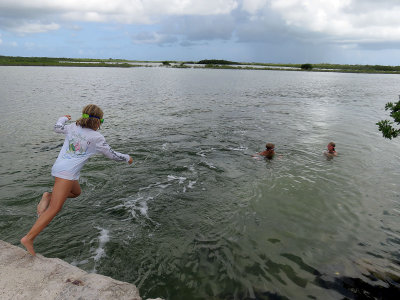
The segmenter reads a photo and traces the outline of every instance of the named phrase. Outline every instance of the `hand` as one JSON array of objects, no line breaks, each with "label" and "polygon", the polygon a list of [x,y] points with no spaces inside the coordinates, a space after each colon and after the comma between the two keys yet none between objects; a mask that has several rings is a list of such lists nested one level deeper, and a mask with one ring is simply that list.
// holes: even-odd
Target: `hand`
[{"label": "hand", "polygon": [[131,164],[133,163],[133,161],[132,157],[130,157],[128,163]]},{"label": "hand", "polygon": [[66,115],[64,116],[68,118],[68,120],[71,120],[71,115]]}]

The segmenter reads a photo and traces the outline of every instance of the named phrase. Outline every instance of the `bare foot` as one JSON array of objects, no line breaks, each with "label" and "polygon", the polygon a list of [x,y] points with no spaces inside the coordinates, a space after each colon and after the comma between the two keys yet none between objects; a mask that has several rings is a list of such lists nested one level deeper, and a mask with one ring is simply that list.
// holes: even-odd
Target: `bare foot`
[{"label": "bare foot", "polygon": [[33,241],[29,239],[25,236],[26,237],[23,237],[20,241],[31,255],[36,256],[36,254],[33,247]]},{"label": "bare foot", "polygon": [[42,197],[37,207],[37,213],[38,217],[48,208],[51,198],[51,193],[47,192],[45,192]]}]

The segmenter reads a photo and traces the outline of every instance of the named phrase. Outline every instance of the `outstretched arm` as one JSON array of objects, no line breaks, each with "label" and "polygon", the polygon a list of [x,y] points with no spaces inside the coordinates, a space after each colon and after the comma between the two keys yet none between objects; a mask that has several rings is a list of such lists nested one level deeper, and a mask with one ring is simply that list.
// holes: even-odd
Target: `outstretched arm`
[{"label": "outstretched arm", "polygon": [[263,151],[252,155],[253,157],[256,156],[265,156],[267,153],[267,151]]},{"label": "outstretched arm", "polygon": [[66,134],[68,131],[68,127],[65,126],[65,122],[71,119],[71,117],[70,115],[66,115],[58,119],[57,123],[54,126],[54,131],[57,133],[62,133]]},{"label": "outstretched arm", "polygon": [[130,163],[128,164],[132,164],[133,160],[129,155],[120,153],[116,151],[115,151],[106,143],[105,138],[101,136],[98,141],[97,140],[96,147],[97,151],[101,153],[110,159],[117,161],[124,161]]}]

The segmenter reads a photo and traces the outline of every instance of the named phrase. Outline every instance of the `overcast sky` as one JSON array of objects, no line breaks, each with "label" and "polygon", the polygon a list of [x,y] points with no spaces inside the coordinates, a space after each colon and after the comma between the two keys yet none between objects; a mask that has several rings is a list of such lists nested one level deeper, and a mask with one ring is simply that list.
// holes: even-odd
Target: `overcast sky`
[{"label": "overcast sky", "polygon": [[331,63],[400,65],[400,0],[83,0],[0,0],[0,55],[93,58],[121,58],[135,60],[182,60],[223,59],[244,62],[299,63]]}]

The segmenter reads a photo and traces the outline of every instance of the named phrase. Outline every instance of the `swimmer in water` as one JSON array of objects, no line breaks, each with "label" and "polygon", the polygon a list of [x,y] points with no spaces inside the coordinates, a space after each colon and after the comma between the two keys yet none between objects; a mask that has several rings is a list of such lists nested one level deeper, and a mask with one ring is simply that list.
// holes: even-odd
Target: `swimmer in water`
[{"label": "swimmer in water", "polygon": [[337,151],[335,149],[335,144],[334,142],[330,142],[327,146],[327,151],[324,152],[325,156],[328,158],[332,158],[336,156],[337,156]]},{"label": "swimmer in water", "polygon": [[265,150],[254,155],[252,156],[254,157],[258,155],[263,156],[269,159],[272,159],[274,157],[275,153],[275,145],[271,143],[267,143],[266,146],[266,150]]}]

